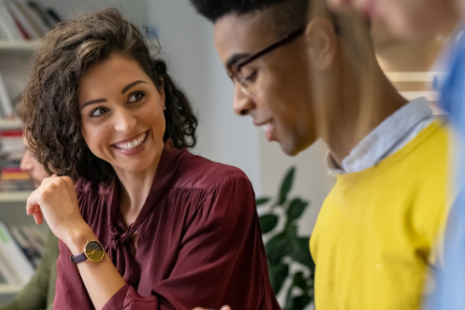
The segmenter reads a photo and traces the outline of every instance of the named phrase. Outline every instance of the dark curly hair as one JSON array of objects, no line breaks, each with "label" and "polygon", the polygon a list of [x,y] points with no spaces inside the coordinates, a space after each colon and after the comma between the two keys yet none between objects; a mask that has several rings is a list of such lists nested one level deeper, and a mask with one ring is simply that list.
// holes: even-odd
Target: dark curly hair
[{"label": "dark curly hair", "polygon": [[309,0],[189,0],[200,15],[202,15],[214,24],[219,19],[230,14],[235,14],[239,15],[252,14],[259,11],[269,10],[271,14],[270,17],[274,26],[278,28],[277,32],[278,36],[302,27],[306,23],[309,4]]},{"label": "dark curly hair", "polygon": [[164,89],[166,109],[164,113],[166,121],[166,130],[164,134],[164,141],[171,137],[176,148],[192,147],[197,143],[195,134],[198,121],[186,96],[176,85],[167,72],[167,66],[163,60],[152,58],[148,47],[140,30],[123,16],[119,11],[113,8],[108,8],[89,14],[84,13],[59,23],[44,37],[35,53],[33,71],[18,109],[19,114],[24,123],[26,136],[36,157],[44,166],[49,174],[53,172],[69,176],[75,180],[79,178],[97,183],[108,183],[115,174],[110,164],[96,157],[88,148],[81,131],[81,118],[77,97],[77,91],[81,79],[90,67],[109,58],[113,54],[123,55],[136,60],[145,73],[149,76],[158,90]]}]

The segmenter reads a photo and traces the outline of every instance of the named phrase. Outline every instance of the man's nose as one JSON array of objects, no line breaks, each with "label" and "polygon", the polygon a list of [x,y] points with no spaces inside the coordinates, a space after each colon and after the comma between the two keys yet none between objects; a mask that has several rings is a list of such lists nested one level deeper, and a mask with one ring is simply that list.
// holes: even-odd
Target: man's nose
[{"label": "man's nose", "polygon": [[233,107],[234,111],[237,115],[244,116],[248,115],[254,108],[255,104],[253,100],[241,90],[241,86],[236,83],[235,87],[233,103]]}]

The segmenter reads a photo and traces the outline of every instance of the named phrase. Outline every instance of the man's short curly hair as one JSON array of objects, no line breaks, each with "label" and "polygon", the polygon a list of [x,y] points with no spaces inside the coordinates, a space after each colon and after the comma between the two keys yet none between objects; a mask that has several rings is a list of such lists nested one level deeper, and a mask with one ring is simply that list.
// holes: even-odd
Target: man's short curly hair
[{"label": "man's short curly hair", "polygon": [[309,6],[309,0],[189,0],[198,12],[214,24],[219,19],[230,14],[243,15],[253,14],[265,10],[269,11],[272,24],[276,29],[277,35],[281,35],[299,28],[306,24],[307,14]]},{"label": "man's short curly hair", "polygon": [[35,53],[33,71],[18,109],[20,116],[24,123],[26,136],[36,157],[44,166],[49,174],[53,172],[69,176],[75,180],[80,178],[97,183],[110,181],[115,174],[110,164],[96,157],[88,148],[81,131],[81,117],[78,104],[77,93],[80,81],[90,67],[107,59],[115,53],[134,59],[151,79],[158,90],[164,89],[166,109],[164,113],[166,121],[166,130],[164,134],[164,141],[171,137],[176,148],[193,147],[196,142],[195,134],[198,121],[185,94],[177,87],[167,72],[167,67],[164,61],[152,58],[145,40],[140,30],[115,9],[108,8],[89,14],[82,14],[59,23],[44,37]]}]

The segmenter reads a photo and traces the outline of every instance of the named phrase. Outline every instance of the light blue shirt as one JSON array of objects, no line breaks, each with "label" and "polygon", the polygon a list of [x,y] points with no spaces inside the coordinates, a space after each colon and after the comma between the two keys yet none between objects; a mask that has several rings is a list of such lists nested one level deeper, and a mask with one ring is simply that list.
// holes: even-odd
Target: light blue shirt
[{"label": "light blue shirt", "polygon": [[429,125],[435,118],[426,98],[421,97],[411,101],[392,114],[381,123],[359,142],[349,155],[342,160],[342,167],[338,167],[328,151],[325,160],[326,167],[329,174],[334,175],[358,172],[376,165],[385,158],[399,150],[418,135],[419,132]]}]

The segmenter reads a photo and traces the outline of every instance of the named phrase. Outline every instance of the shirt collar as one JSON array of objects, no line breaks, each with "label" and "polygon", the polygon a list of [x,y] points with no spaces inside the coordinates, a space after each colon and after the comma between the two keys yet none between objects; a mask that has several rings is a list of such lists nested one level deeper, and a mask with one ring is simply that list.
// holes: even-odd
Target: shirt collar
[{"label": "shirt collar", "polygon": [[325,159],[325,165],[328,173],[334,175],[357,172],[369,168],[373,166],[392,153],[401,142],[406,139],[415,127],[424,120],[429,119],[433,117],[432,111],[426,98],[422,97],[411,101],[402,107],[387,118],[366,136],[358,144],[342,162],[342,167],[338,167],[328,150]]}]

